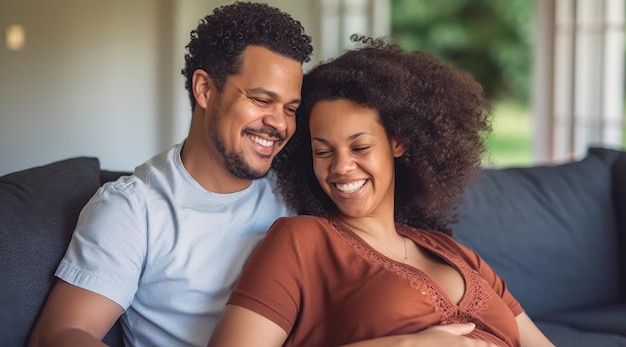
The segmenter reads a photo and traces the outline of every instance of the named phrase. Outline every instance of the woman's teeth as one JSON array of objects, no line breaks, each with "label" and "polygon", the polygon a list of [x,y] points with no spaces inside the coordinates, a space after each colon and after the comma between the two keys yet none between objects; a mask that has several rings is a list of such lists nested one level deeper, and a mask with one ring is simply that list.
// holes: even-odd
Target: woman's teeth
[{"label": "woman's teeth", "polygon": [[340,191],[346,193],[351,193],[356,191],[360,189],[366,182],[366,180],[361,180],[347,184],[335,184],[336,188]]}]

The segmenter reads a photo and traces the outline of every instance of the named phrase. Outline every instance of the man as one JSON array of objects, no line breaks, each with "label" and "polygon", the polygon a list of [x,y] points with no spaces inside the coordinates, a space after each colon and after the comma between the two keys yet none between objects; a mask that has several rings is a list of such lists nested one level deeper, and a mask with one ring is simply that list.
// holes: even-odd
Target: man
[{"label": "man", "polygon": [[264,4],[237,3],[216,9],[192,32],[183,72],[192,103],[192,120],[187,140],[139,166],[132,175],[102,187],[84,208],[69,247],[56,272],[60,279],[52,291],[31,337],[30,346],[102,346],[101,339],[122,314],[125,343],[130,346],[205,346],[245,261],[272,222],[288,212],[274,192],[269,179],[265,178],[274,157],[295,132],[295,111],[299,105],[303,62],[307,62],[312,51],[311,40],[300,24],[287,14]]}]

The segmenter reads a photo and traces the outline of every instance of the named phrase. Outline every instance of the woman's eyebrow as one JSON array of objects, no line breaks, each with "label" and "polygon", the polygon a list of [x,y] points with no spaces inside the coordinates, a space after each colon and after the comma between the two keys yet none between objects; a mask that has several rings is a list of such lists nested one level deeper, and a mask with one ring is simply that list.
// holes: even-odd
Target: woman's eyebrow
[{"label": "woman's eyebrow", "polygon": [[373,134],[369,132],[363,131],[364,132],[359,132],[352,135],[348,137],[348,140],[353,140],[363,135],[373,135]]},{"label": "woman's eyebrow", "polygon": [[[349,136],[347,139],[348,140],[353,140],[363,135],[373,135],[373,134],[369,132],[363,131],[364,132],[359,132]],[[322,138],[317,137],[313,137],[312,140],[312,141],[316,141],[324,143],[328,143],[330,142]]]}]

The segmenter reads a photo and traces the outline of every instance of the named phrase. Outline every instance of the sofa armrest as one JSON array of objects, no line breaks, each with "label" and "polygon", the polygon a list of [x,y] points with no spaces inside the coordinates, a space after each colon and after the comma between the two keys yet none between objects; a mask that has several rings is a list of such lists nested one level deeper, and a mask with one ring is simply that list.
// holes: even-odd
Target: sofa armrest
[{"label": "sofa armrest", "polygon": [[83,158],[65,160],[5,175],[0,178],[0,305],[2,313],[0,328],[0,346],[24,346],[51,288],[56,280],[53,274],[68,244],[80,211],[100,185],[100,171],[98,158]]}]

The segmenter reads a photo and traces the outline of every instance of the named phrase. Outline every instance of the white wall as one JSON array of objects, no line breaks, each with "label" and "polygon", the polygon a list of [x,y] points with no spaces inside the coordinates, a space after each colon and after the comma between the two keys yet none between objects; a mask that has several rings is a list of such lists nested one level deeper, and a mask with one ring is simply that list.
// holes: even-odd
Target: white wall
[{"label": "white wall", "polygon": [[[185,138],[190,118],[190,110],[181,70],[190,30],[196,27],[198,19],[211,12],[212,8],[232,1],[180,0],[1,0],[0,5],[0,32],[3,36],[0,51],[0,175],[75,156],[93,156],[99,158],[103,169],[129,171],[152,156]],[[286,11],[302,22],[307,30],[315,22],[310,0],[275,0],[265,1]],[[4,30],[15,23],[25,27],[26,43],[23,50],[13,53],[4,49]]]}]

